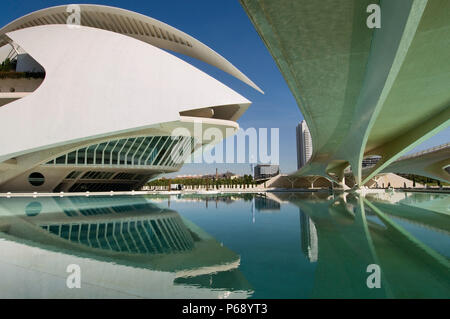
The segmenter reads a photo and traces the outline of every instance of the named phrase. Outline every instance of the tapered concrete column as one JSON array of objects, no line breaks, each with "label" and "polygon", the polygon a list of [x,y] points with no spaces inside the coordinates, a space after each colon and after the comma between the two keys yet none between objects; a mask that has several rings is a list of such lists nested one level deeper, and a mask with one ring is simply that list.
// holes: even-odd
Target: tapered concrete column
[{"label": "tapered concrete column", "polygon": [[311,189],[314,188],[314,184],[316,180],[320,178],[320,176],[307,176],[306,178],[311,185],[310,189],[311,187]]},{"label": "tapered concrete column", "polygon": [[[337,176],[336,176],[338,180],[338,184],[340,188],[344,189],[345,190],[350,188],[345,184],[345,177],[344,170],[342,170],[338,172]],[[355,187],[360,187],[357,185],[355,185]]]},{"label": "tapered concrete column", "polygon": [[291,184],[291,189],[295,188],[294,187],[295,182],[297,179],[297,177],[291,176],[286,178],[288,179],[288,180]]}]

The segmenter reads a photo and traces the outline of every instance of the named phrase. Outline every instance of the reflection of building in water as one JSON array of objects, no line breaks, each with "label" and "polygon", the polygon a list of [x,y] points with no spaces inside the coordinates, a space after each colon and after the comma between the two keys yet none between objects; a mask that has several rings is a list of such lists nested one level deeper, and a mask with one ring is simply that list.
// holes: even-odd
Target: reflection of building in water
[{"label": "reflection of building in water", "polygon": [[281,206],[279,205],[281,204],[264,196],[255,196],[255,207],[257,211],[279,211]]},{"label": "reflection of building in water", "polygon": [[[315,281],[312,298],[439,298],[449,295],[448,277],[450,266],[448,260],[448,250],[444,243],[448,242],[448,215],[441,214],[428,210],[406,205],[389,203],[387,199],[382,201],[369,196],[365,198],[348,193],[346,201],[340,196],[333,199],[320,200],[312,198],[308,199],[299,195],[294,203],[300,208],[300,213],[302,240],[302,250],[309,257],[314,245],[313,234],[317,234],[320,256],[317,260],[315,272]],[[366,282],[367,278],[366,267],[371,264],[378,264],[382,270],[382,280],[381,289],[367,289]],[[423,243],[419,238],[427,238],[436,238]],[[310,224],[313,220],[315,228]]]},{"label": "reflection of building in water", "polygon": [[318,258],[318,240],[317,231],[315,226],[312,220],[304,213],[299,209],[300,215],[301,236],[301,240],[302,250],[304,254],[310,262],[317,262]]},{"label": "reflection of building in water", "polygon": [[[11,271],[6,265],[13,262],[16,266],[13,270],[15,280],[11,280],[9,290],[12,296],[25,297],[20,295],[23,285],[32,286],[29,297],[120,297],[175,298],[214,298],[227,296],[231,298],[248,298],[252,289],[239,270],[240,256],[222,245],[198,227],[182,217],[175,211],[158,207],[140,196],[120,197],[99,197],[28,198],[0,200],[0,237],[6,238],[0,244],[0,270]],[[58,279],[65,283],[65,270],[68,264],[80,264],[86,289],[77,292],[64,290],[60,296],[56,291],[61,284]],[[42,289],[42,273],[51,274],[50,288]],[[35,273],[34,277],[25,280],[24,273]],[[87,286],[104,287],[89,290]]]},{"label": "reflection of building in water", "polygon": [[[253,194],[247,193],[225,193],[206,195],[208,194],[194,194],[187,193],[185,194],[180,194],[168,196],[171,201],[181,203],[186,202],[186,203],[190,202],[194,203],[203,202],[208,202],[208,201],[221,203],[230,204],[234,202],[242,200],[249,201],[253,199]],[[152,202],[162,202],[160,193],[157,195],[148,195],[148,198],[151,198]]]},{"label": "reflection of building in water", "polygon": [[[37,224],[42,228],[53,234],[72,242],[95,248],[124,252],[144,254],[149,253],[153,254],[185,251],[193,248],[194,242],[191,234],[183,223],[179,215],[173,211],[166,211],[162,214],[150,217],[146,215],[123,218],[117,218],[117,214],[126,213],[132,211],[138,212],[147,208],[144,203],[131,206],[123,206],[95,208],[81,208],[77,210],[64,210],[65,215],[69,216],[65,222],[60,219],[53,222],[46,222]],[[86,221],[85,216],[99,216],[104,216],[99,220]],[[112,214],[112,219],[107,215]]]}]

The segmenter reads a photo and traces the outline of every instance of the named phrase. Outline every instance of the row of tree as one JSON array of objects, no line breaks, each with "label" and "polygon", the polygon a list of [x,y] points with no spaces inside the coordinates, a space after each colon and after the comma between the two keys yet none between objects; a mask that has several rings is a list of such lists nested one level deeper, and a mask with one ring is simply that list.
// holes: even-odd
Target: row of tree
[{"label": "row of tree", "polygon": [[[16,72],[16,68],[17,60],[11,60],[7,57],[0,65],[0,79],[19,79],[26,78],[43,79],[45,76],[45,72]],[[14,92],[13,88],[10,92]]]},{"label": "row of tree", "polygon": [[251,175],[244,175],[244,176],[232,179],[230,178],[221,178],[217,179],[213,177],[193,178],[175,178],[171,179],[167,178],[163,178],[151,181],[146,184],[149,186],[168,186],[172,184],[180,184],[188,186],[198,187],[201,186],[209,188],[218,188],[222,186],[230,188],[233,188],[238,186],[242,187],[246,187],[255,186],[256,184]]},{"label": "row of tree", "polygon": [[0,65],[0,72],[5,72],[14,71],[16,68],[16,60],[12,61],[8,58],[7,57]]},{"label": "row of tree", "polygon": [[415,188],[415,183],[417,183],[430,186],[450,186],[450,184],[443,182],[442,182],[438,180],[423,176],[411,174],[398,174],[408,179],[413,181],[413,185]]}]

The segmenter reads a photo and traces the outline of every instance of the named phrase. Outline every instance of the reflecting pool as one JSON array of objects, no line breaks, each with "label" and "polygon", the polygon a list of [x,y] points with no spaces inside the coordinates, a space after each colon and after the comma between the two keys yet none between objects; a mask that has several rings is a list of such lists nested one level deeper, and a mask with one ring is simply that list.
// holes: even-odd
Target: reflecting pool
[{"label": "reflecting pool", "polygon": [[[0,198],[0,271],[2,275],[0,298],[450,298],[450,195],[400,192],[372,194],[361,197],[349,194],[315,193],[275,193],[199,195],[156,195],[20,198]],[[69,288],[74,277],[79,275],[81,288]],[[73,272],[73,264],[80,272]]]}]

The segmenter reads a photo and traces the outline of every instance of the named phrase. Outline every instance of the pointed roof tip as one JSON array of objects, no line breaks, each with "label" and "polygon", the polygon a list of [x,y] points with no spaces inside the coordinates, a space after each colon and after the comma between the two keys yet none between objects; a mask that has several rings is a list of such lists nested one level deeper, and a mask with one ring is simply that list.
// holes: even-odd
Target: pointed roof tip
[{"label": "pointed roof tip", "polygon": [[255,89],[262,94],[265,95],[265,93],[262,89],[255,85],[254,88]]}]

